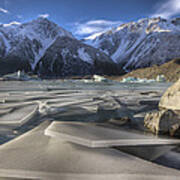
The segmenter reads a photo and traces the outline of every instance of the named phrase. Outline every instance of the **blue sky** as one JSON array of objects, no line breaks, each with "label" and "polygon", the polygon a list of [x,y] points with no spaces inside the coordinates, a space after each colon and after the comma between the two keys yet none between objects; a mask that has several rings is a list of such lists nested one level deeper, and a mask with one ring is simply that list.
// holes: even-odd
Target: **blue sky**
[{"label": "blue sky", "polygon": [[68,30],[72,32],[75,36],[79,38],[83,37],[88,36],[94,33],[98,33],[120,24],[148,17],[153,17],[160,16],[166,18],[180,17],[180,0],[0,0],[0,23],[9,23],[13,21],[21,22],[21,23],[29,21],[35,19],[39,16],[46,17],[51,20]]}]

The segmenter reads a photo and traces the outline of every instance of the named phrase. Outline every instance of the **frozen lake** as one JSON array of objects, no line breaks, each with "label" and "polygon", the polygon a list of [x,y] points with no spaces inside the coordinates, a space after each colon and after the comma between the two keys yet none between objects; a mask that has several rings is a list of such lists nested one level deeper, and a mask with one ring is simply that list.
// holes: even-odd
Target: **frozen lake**
[{"label": "frozen lake", "polygon": [[[141,137],[145,137],[146,135],[155,136],[151,134],[144,127],[143,119],[147,112],[157,109],[159,101],[162,95],[171,84],[169,83],[121,83],[113,81],[111,82],[83,82],[83,80],[58,80],[54,81],[50,81],[0,81],[0,141],[2,152],[9,153],[2,150],[6,146],[5,142],[10,141],[10,148],[16,146],[16,140],[12,141],[15,138],[35,128],[45,121],[45,123],[54,121],[65,122],[96,123],[103,127],[109,128],[122,131],[116,133],[127,134],[125,139],[132,139],[131,134],[138,133],[139,140],[139,144],[142,144]],[[170,151],[153,162],[174,168],[180,169],[180,164],[179,153],[171,150],[171,147],[155,149],[150,147],[143,149],[143,156],[141,147],[133,147],[128,150],[128,153],[132,154],[136,156],[149,159],[158,153]],[[72,128],[67,127],[66,134],[72,133],[71,138],[75,133],[77,139],[84,133],[83,139],[90,138],[94,144],[94,139],[91,139],[90,131],[94,131],[94,129],[89,128],[89,132],[85,130],[79,131],[75,130],[73,125]],[[119,140],[113,132],[113,136],[118,139],[114,140],[109,143],[122,145],[123,141]],[[19,157],[22,153],[18,151],[19,147],[17,145],[17,153],[14,149],[15,156],[7,162],[7,167],[9,166],[8,162],[13,160],[16,156],[16,152]],[[120,147],[119,151],[127,153],[127,148]],[[54,136],[54,129],[52,132],[48,132],[47,134]],[[94,134],[93,138],[97,138],[100,134]],[[101,139],[98,139],[96,146],[98,147]],[[103,133],[105,133],[111,141],[111,134],[109,137],[103,129]],[[24,145],[25,141],[22,137],[22,144]],[[28,151],[30,160],[32,154]],[[45,140],[49,138],[42,135]],[[91,140],[89,142],[88,146],[91,146]],[[106,140],[103,146],[106,147]],[[147,151],[151,151],[151,156]],[[41,158],[45,158],[43,153]],[[17,168],[21,168],[21,163]],[[128,140],[125,144],[132,141]],[[59,141],[57,147],[61,144]],[[63,133],[60,137],[64,137]],[[17,143],[21,139],[17,139]],[[38,145],[38,138],[36,140],[36,141]],[[38,149],[38,153],[42,150]],[[46,148],[49,148],[48,143]],[[83,142],[79,144],[84,144],[84,140]],[[143,144],[148,143],[144,141]],[[7,173],[3,171],[2,173]]]},{"label": "frozen lake", "polygon": [[140,84],[112,82],[105,83],[101,82],[97,83],[87,83],[80,80],[67,80],[63,81],[59,80],[54,81],[49,81],[0,81],[0,142],[1,144],[35,127],[45,119],[49,119],[59,121],[70,121],[93,122],[106,122],[113,119],[117,120],[117,119],[128,116],[129,118],[134,120],[132,126],[140,128],[143,128],[143,124],[138,122],[142,121],[143,115],[145,112],[156,108],[159,100],[164,91],[171,85],[167,83]]}]

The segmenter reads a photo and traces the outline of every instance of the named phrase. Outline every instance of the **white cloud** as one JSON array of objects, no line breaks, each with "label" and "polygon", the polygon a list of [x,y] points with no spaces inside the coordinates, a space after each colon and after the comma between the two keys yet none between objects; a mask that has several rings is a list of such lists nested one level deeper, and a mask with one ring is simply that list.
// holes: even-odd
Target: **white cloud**
[{"label": "white cloud", "polygon": [[3,24],[4,27],[7,27],[15,25],[16,26],[21,25],[21,23],[16,21],[12,21],[14,22],[10,22],[9,24]]},{"label": "white cloud", "polygon": [[0,12],[7,14],[9,13],[9,11],[5,9],[1,8],[0,7]]},{"label": "white cloud", "polygon": [[47,18],[51,15],[47,14],[42,14],[37,17],[46,18]]},{"label": "white cloud", "polygon": [[170,18],[175,15],[180,14],[180,0],[166,0],[166,2],[162,4],[160,4],[159,9],[158,7],[155,13],[150,16],[152,17],[157,17],[168,18],[166,19]]},{"label": "white cloud", "polygon": [[99,25],[103,26],[101,25],[108,26],[111,25],[109,26],[120,24],[118,23],[123,23],[119,21],[115,21],[101,20],[92,20],[94,21],[89,21],[88,20],[87,25]]},{"label": "white cloud", "polygon": [[120,21],[116,21],[100,20],[91,20],[93,21],[88,21],[84,23],[77,23],[73,24],[74,28],[74,34],[80,36],[88,36],[90,35],[104,32],[112,28],[113,27],[114,27],[118,26],[123,23]]}]

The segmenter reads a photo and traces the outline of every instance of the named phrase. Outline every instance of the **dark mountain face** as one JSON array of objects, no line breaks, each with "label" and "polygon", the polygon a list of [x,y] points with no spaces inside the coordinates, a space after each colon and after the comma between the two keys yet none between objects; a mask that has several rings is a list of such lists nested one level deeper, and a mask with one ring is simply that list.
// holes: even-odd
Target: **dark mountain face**
[{"label": "dark mountain face", "polygon": [[59,76],[67,76],[84,75],[101,74],[105,74],[110,75],[119,73],[117,66],[107,55],[90,46],[86,45],[75,39],[74,39],[67,37],[60,37],[49,47],[44,55],[40,60],[36,69],[37,72],[44,75],[46,74],[54,76],[58,75]]}]

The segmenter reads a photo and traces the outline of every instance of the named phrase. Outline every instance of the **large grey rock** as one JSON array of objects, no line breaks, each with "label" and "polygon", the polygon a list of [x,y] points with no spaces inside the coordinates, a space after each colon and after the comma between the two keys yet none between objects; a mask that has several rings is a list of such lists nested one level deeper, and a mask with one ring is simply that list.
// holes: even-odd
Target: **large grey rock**
[{"label": "large grey rock", "polygon": [[168,89],[164,94],[161,99],[159,105],[159,107],[165,109],[169,109],[177,111],[180,111],[180,78],[175,84],[168,88]]},{"label": "large grey rock", "polygon": [[172,136],[176,135],[177,137],[178,133],[178,129],[180,128],[180,116],[174,112],[170,110],[160,110],[162,111],[153,112],[146,114],[144,122],[145,126],[153,132],[153,133],[158,134],[168,134]]},{"label": "large grey rock", "polygon": [[179,136],[180,138],[180,80],[178,80],[175,84],[168,88],[169,89],[165,92],[160,101],[159,106],[160,111],[148,113],[145,117],[144,121],[144,125],[148,128],[154,133],[159,134],[168,134],[172,136]]},{"label": "large grey rock", "polygon": [[143,160],[114,149],[92,149],[85,147],[65,142],[63,139],[50,138],[50,137],[44,135],[44,130],[49,126],[49,122],[45,122],[45,123],[31,131],[8,143],[0,147],[0,177],[7,178],[27,179],[60,180],[74,180],[78,179],[97,180],[103,180],[107,179],[120,180],[158,180],[162,179],[167,180],[171,179],[178,180],[180,175],[179,171],[160,166]]}]

